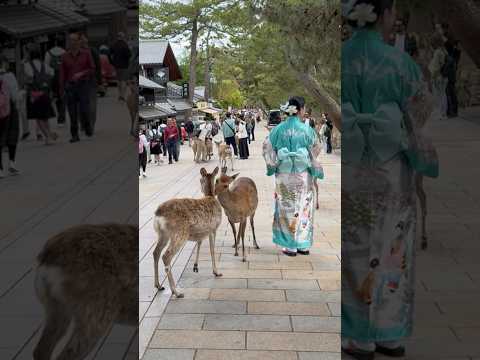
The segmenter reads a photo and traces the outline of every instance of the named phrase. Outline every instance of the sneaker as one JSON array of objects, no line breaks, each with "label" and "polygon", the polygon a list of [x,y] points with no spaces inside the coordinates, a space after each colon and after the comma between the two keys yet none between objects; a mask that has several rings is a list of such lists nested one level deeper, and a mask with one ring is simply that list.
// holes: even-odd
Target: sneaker
[{"label": "sneaker", "polygon": [[8,170],[9,174],[13,176],[15,175],[19,175],[20,172],[16,167],[14,162],[10,162]]},{"label": "sneaker", "polygon": [[297,249],[297,253],[301,255],[309,255],[310,253],[308,249]]},{"label": "sneaker", "polygon": [[285,248],[283,250],[282,248],[282,253],[287,256],[293,257],[297,256],[297,253],[289,250]]}]

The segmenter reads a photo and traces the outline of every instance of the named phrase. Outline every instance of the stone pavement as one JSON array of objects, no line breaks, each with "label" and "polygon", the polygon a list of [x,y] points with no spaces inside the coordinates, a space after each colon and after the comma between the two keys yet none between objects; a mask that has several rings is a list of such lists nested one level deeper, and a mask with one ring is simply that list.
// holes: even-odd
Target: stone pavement
[{"label": "stone pavement", "polygon": [[[130,205],[137,203],[138,191],[138,176],[136,172],[138,161],[135,144],[129,134],[129,119],[126,106],[116,100],[116,93],[113,88],[108,96],[99,100],[96,136],[91,139],[85,139],[75,144],[67,143],[70,137],[68,127],[59,130],[60,138],[56,144],[48,147],[37,141],[22,142],[18,154],[17,164],[23,174],[0,180],[0,325],[2,335],[0,339],[0,359],[32,360],[32,348],[37,344],[43,318],[43,311],[34,294],[33,280],[36,257],[48,238],[70,226],[83,223],[126,222],[136,224],[138,207]],[[89,359],[130,359],[138,357],[136,342],[128,352],[129,345],[136,337],[134,328],[116,326],[108,337],[102,340],[95,351]]]},{"label": "stone pavement", "polygon": [[[216,253],[218,267],[223,274],[222,278],[213,278],[207,240],[202,246],[198,273],[192,272],[193,260],[191,256],[194,244],[189,242],[177,257],[173,269],[177,283],[185,294],[185,299],[172,299],[167,282],[165,291],[157,292],[153,285],[153,261],[152,254],[155,238],[151,220],[156,207],[165,200],[176,197],[200,196],[199,171],[202,165],[194,164],[189,146],[182,146],[181,161],[174,165],[151,166],[147,171],[148,178],[140,180],[140,355],[145,360],[327,360],[340,359],[340,337],[340,159],[338,155],[323,155],[326,179],[320,182],[320,209],[315,216],[315,244],[310,256],[291,258],[281,255],[271,241],[273,178],[265,177],[265,167],[261,153],[261,144],[267,131],[257,126],[257,141],[251,143],[251,159],[234,162],[236,169],[243,176],[251,177],[256,182],[260,200],[255,222],[257,237],[261,250],[251,248],[251,230],[247,226],[248,248],[247,262],[242,264],[241,257],[233,257],[233,236],[225,215],[217,234]],[[210,172],[217,164],[217,160],[204,165]],[[164,281],[163,265],[160,260],[160,270]]]}]

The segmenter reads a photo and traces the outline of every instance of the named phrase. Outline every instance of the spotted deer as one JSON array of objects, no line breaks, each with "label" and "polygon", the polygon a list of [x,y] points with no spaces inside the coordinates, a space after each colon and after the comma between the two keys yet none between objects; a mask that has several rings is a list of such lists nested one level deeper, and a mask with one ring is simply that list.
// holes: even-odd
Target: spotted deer
[{"label": "spotted deer", "polygon": [[[254,223],[254,218],[258,203],[258,194],[256,186],[252,179],[245,177],[241,177],[237,179],[238,173],[231,176],[227,176],[227,168],[223,167],[220,178],[216,180],[215,189],[218,199],[224,210],[232,229],[234,236],[234,240],[235,256],[238,256],[238,246],[241,237],[242,245],[242,251],[243,261],[246,262],[244,241],[247,218],[250,218],[250,223],[252,230],[255,249],[259,249],[255,234]],[[235,226],[236,223],[240,223],[237,235]]]},{"label": "spotted deer", "polygon": [[[82,225],[71,228],[49,239],[39,255],[34,282],[36,294],[45,311],[46,319],[40,339],[33,353],[33,360],[46,360],[53,359],[52,354],[56,351],[58,360],[80,360],[85,358],[91,353],[98,341],[106,335],[114,323],[134,326],[138,326],[138,227],[129,225],[111,224],[102,225]],[[59,349],[59,343],[63,340],[64,346]]]},{"label": "spotted deer", "polygon": [[172,199],[160,205],[155,213],[154,222],[154,228],[158,236],[157,244],[153,252],[154,262],[154,284],[160,291],[165,289],[159,284],[158,266],[159,258],[165,248],[162,257],[171,291],[178,298],[182,298],[183,294],[177,291],[171,271],[171,262],[174,257],[188,240],[196,242],[196,256],[193,271],[198,273],[198,266],[199,254],[202,241],[208,237],[209,241],[213,272],[216,277],[223,276],[217,270],[215,258],[215,245],[216,233],[222,219],[222,207],[214,195],[214,182],[219,170],[217,166],[212,173],[208,173],[203,167],[200,171],[201,177],[201,186],[204,197],[197,199],[190,198]]}]

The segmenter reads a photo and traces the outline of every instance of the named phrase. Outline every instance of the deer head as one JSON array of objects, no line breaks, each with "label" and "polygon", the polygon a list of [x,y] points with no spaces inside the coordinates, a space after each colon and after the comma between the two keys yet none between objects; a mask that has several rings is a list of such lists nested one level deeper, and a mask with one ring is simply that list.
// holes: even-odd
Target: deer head
[{"label": "deer head", "polygon": [[227,174],[227,167],[223,167],[222,170],[220,177],[216,180],[215,185],[215,195],[221,194],[222,193],[228,190],[230,184],[238,177],[239,173],[233,174],[235,175],[229,176]]},{"label": "deer head", "polygon": [[214,196],[214,188],[215,178],[218,173],[219,169],[217,166],[212,173],[208,173],[205,168],[201,168],[200,172],[201,176],[202,176],[200,180],[202,192],[205,196]]}]

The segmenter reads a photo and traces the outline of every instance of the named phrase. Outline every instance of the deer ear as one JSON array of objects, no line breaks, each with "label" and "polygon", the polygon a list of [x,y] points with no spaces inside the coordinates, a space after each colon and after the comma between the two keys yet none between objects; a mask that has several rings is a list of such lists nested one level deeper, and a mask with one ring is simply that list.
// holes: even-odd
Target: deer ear
[{"label": "deer ear", "polygon": [[217,166],[214,170],[212,174],[214,176],[216,176],[217,175],[219,171],[219,167]]},{"label": "deer ear", "polygon": [[237,173],[231,176],[232,181],[233,180],[237,178],[239,174],[240,173]]},{"label": "deer ear", "polygon": [[200,174],[204,177],[208,175],[208,174],[205,168],[201,168],[200,170]]}]

